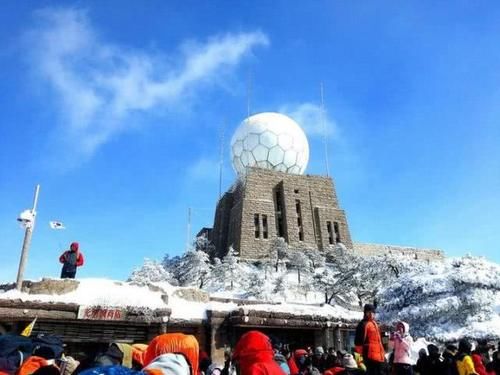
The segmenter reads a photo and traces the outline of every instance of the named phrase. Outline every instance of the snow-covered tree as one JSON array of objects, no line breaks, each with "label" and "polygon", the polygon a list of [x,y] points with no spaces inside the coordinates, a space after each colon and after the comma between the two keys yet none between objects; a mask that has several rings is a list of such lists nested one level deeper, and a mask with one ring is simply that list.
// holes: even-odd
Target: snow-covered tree
[{"label": "snow-covered tree", "polygon": [[399,320],[407,321],[415,334],[442,341],[451,341],[463,337],[499,339],[500,332],[500,266],[481,258],[468,256],[462,258],[433,263],[424,269],[400,274],[400,277],[385,287],[379,294],[380,318],[389,323]]},{"label": "snow-covered tree", "polygon": [[301,249],[298,249],[303,251],[303,252],[308,258],[313,269],[319,268],[324,266],[325,264],[325,256],[315,248],[305,247]]},{"label": "snow-covered tree", "polygon": [[274,267],[277,273],[279,269],[279,265],[283,263],[287,257],[288,253],[288,245],[285,240],[285,239],[281,237],[277,237],[272,241],[269,252],[268,256],[268,260],[270,264]]},{"label": "snow-covered tree", "polygon": [[161,263],[150,259],[146,258],[143,265],[135,269],[129,277],[128,281],[140,285],[146,285],[151,282],[160,282],[165,281],[170,282],[173,276],[165,269]]},{"label": "snow-covered tree", "polygon": [[280,275],[274,280],[274,284],[273,293],[283,297],[286,297],[286,292],[288,288],[287,277],[287,275],[288,274],[284,273]]},{"label": "snow-covered tree", "polygon": [[203,234],[195,238],[193,245],[194,249],[198,251],[203,251],[208,254],[212,258],[215,254],[215,247],[205,234]]},{"label": "snow-covered tree", "polygon": [[311,263],[308,257],[304,253],[303,251],[299,250],[289,251],[289,265],[297,270],[297,278],[299,286],[301,283],[301,274],[305,274],[307,275],[311,273]]},{"label": "snow-covered tree", "polygon": [[211,273],[211,267],[208,254],[203,251],[190,250],[185,253],[181,259],[177,268],[179,280],[182,285],[195,285],[201,288],[203,288]]},{"label": "snow-covered tree", "polygon": [[334,302],[344,301],[346,295],[350,292],[351,288],[350,280],[352,279],[352,272],[344,273],[337,269],[331,266],[325,266],[322,272],[316,273],[314,276],[314,284],[325,294],[325,303],[331,304]]},{"label": "snow-covered tree", "polygon": [[405,256],[386,254],[377,256],[365,257],[354,256],[352,261],[358,265],[358,270],[353,273],[352,282],[352,290],[357,296],[359,305],[362,306],[368,302],[373,302],[381,289],[386,286],[397,281],[398,278],[408,272],[422,272],[427,268],[427,263],[416,261]]},{"label": "snow-covered tree", "polygon": [[254,272],[249,274],[248,279],[247,290],[248,296],[258,298],[258,299],[264,297],[266,293],[265,294],[266,286],[266,279],[263,278],[261,272]]},{"label": "snow-covered tree", "polygon": [[315,291],[316,289],[316,285],[315,285],[312,273],[302,276],[301,282],[302,283],[297,285],[297,292],[302,295],[303,295],[306,300],[307,300],[308,296],[309,293]]},{"label": "snow-covered tree", "polygon": [[222,278],[222,283],[224,286],[229,285],[229,290],[233,290],[235,284],[238,284],[242,278],[242,274],[243,270],[239,263],[239,260],[233,247],[231,246],[228,252],[224,257],[219,265],[216,270]]},{"label": "snow-covered tree", "polygon": [[181,257],[179,256],[170,257],[169,254],[165,254],[164,258],[163,258],[161,263],[165,270],[169,272],[172,276],[172,280],[175,280],[175,285],[179,285],[180,281],[179,280],[179,268],[181,260]]}]

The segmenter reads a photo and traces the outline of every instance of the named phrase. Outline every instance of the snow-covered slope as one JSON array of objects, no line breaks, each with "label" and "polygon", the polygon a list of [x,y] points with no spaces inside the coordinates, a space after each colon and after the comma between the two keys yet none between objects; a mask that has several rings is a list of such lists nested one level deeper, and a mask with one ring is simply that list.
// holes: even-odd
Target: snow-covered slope
[{"label": "snow-covered slope", "polygon": [[500,338],[500,266],[477,257],[464,257],[430,265],[425,271],[406,273],[395,282],[387,286],[380,294],[381,313],[380,318],[388,322],[403,320],[409,322],[415,334],[442,341],[453,341],[463,337],[482,338]]}]

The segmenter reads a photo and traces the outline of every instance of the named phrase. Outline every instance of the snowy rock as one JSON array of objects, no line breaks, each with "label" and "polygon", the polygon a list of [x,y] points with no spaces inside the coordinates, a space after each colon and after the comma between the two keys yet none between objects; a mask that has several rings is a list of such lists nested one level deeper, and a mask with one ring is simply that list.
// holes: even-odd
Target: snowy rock
[{"label": "snowy rock", "polygon": [[79,284],[78,280],[68,279],[45,279],[45,278],[40,281],[32,283],[29,289],[29,294],[56,294],[60,295],[69,293],[74,291],[78,288]]},{"label": "snowy rock", "polygon": [[176,290],[175,290],[173,294],[176,298],[177,297],[190,301],[197,302],[201,302],[205,303],[209,302],[210,298],[209,299],[209,294],[200,289],[194,288],[180,288]]}]

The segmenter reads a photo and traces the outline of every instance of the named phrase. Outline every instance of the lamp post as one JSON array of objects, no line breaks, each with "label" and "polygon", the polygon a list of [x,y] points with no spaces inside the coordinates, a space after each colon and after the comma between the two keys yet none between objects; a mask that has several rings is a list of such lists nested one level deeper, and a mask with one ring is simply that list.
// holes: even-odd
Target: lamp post
[{"label": "lamp post", "polygon": [[32,233],[34,228],[36,217],[36,209],[37,205],[40,186],[38,183],[35,188],[33,204],[33,207],[31,211],[27,210],[22,213],[18,219],[22,224],[25,228],[25,233],[17,276],[16,283],[16,289],[20,291],[22,287],[23,276],[28,255],[29,248],[31,243]]}]

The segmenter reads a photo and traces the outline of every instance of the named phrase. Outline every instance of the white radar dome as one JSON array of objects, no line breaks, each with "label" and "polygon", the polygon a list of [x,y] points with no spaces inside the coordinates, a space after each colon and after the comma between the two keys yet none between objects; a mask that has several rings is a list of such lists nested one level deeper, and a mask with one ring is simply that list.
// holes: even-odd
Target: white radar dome
[{"label": "white radar dome", "polygon": [[237,129],[231,140],[231,155],[233,167],[240,176],[245,174],[247,167],[256,167],[294,174],[303,174],[307,166],[309,155],[309,145],[305,134],[298,124],[290,118],[282,114],[271,112],[266,112],[253,115],[244,120]]}]

